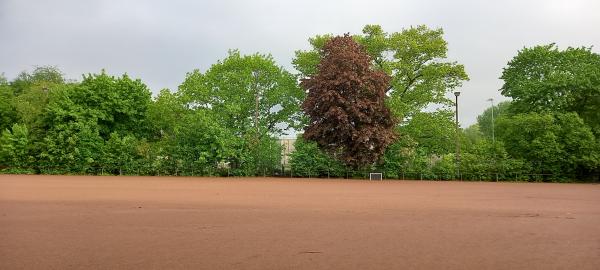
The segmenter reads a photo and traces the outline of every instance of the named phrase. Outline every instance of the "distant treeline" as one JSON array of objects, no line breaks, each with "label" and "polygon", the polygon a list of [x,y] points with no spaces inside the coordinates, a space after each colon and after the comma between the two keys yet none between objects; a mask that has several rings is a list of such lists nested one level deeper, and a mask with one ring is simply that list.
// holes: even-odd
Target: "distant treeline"
[{"label": "distant treeline", "polygon": [[[293,63],[297,73],[285,70],[267,54],[242,55],[234,50],[206,71],[191,70],[175,92],[164,88],[154,98],[145,83],[128,75],[112,76],[103,70],[95,74],[86,74],[80,81],[66,80],[58,67],[40,66],[10,79],[0,76],[0,170],[5,173],[189,175],[284,175],[347,177],[353,170],[321,150],[314,142],[298,139],[287,167],[281,167],[282,150],[277,138],[294,130],[301,132],[308,122],[300,106],[306,95],[299,82],[314,75],[321,59],[321,49],[332,35],[320,35],[309,39],[311,50],[297,51]],[[500,78],[505,82],[500,92],[513,100],[489,107],[477,120],[477,124],[457,131],[454,121],[454,101],[446,96],[458,89],[468,78],[463,66],[446,59],[447,45],[441,29],[430,29],[425,26],[411,27],[400,32],[386,33],[378,25],[369,25],[354,38],[371,57],[373,67],[392,76],[386,104],[399,121],[396,129],[398,137],[378,162],[359,171],[383,171],[387,178],[502,180],[599,181],[600,167],[600,55],[585,47],[560,50],[553,44],[521,49],[505,68]],[[442,108],[432,112],[423,110],[434,103]],[[455,155],[457,142],[460,146],[460,156]]]}]

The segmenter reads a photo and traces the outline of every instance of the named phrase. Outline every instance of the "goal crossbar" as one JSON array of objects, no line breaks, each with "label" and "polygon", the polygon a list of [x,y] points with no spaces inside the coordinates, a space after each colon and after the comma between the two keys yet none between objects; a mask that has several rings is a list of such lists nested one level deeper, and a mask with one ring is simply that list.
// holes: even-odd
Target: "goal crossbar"
[{"label": "goal crossbar", "polygon": [[370,173],[369,176],[369,180],[381,180],[379,181],[383,180],[383,178],[382,173]]}]

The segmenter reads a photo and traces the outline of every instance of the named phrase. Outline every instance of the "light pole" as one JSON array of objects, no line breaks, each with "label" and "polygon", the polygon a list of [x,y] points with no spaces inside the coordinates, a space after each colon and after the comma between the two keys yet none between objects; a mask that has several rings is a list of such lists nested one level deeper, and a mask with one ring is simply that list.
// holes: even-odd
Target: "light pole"
[{"label": "light pole", "polygon": [[491,99],[486,100],[491,102],[491,117],[492,133],[492,137],[493,145],[495,148],[495,139],[494,122],[494,107],[493,98],[489,98]]},{"label": "light pole", "polygon": [[459,135],[458,114],[458,97],[461,93],[457,91],[458,92],[454,92],[455,98],[455,118],[456,138],[456,162],[457,176],[460,180],[462,178],[460,175],[460,148]]},{"label": "light pole", "polygon": [[258,137],[259,131],[258,118],[259,120],[259,97],[258,80],[259,72],[255,70],[255,71],[252,72],[253,78],[254,76],[254,80],[255,86],[254,84],[255,96],[255,126],[257,134],[257,138]]},{"label": "light pole", "polygon": [[252,73],[252,74],[254,78],[255,102],[255,115],[254,119],[256,132],[255,142],[256,152],[256,165],[257,169],[256,173],[258,176],[260,169],[261,163],[259,160],[261,156],[260,153],[260,141],[259,120],[259,90],[258,83],[259,71],[255,70]]},{"label": "light pole", "polygon": [[[494,132],[494,100],[493,98],[489,98],[488,101],[492,103],[492,160],[494,163],[494,171],[496,171],[496,138]],[[498,173],[496,173],[496,182],[498,182]]]},{"label": "light pole", "polygon": [[[494,171],[496,171],[496,165],[496,161],[495,154],[496,150],[495,145],[495,136],[494,117],[494,107],[493,98],[490,98],[487,100],[491,102],[491,121],[492,133],[492,137],[493,145],[492,143],[493,151],[493,155]],[[498,181],[498,177],[497,172],[496,173],[496,181]]]}]

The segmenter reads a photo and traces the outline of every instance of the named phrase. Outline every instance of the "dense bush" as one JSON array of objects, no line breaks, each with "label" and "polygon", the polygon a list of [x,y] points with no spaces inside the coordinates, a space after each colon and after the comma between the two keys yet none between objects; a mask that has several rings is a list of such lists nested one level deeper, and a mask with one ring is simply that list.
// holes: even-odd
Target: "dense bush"
[{"label": "dense bush", "polygon": [[320,150],[315,142],[306,141],[300,137],[295,141],[295,151],[291,153],[290,160],[291,172],[293,176],[310,177],[345,177],[346,171],[348,170],[343,164],[343,163],[329,156],[321,150]]}]

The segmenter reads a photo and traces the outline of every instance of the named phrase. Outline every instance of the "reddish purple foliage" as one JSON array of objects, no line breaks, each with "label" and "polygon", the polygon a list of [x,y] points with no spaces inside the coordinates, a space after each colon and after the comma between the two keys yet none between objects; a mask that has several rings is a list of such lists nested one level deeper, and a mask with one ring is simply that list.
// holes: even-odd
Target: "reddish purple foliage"
[{"label": "reddish purple foliage", "polygon": [[359,44],[357,44],[348,34],[332,38],[323,48],[323,56],[316,75],[301,82],[302,87],[309,92],[302,106],[304,111],[309,118],[309,125],[305,128],[304,139],[316,141],[320,148],[342,161],[346,164],[355,168],[375,163],[383,154],[385,150],[395,139],[394,127],[396,123],[389,110],[385,105],[385,92],[389,85],[390,77],[382,71],[373,70],[370,58]]}]

